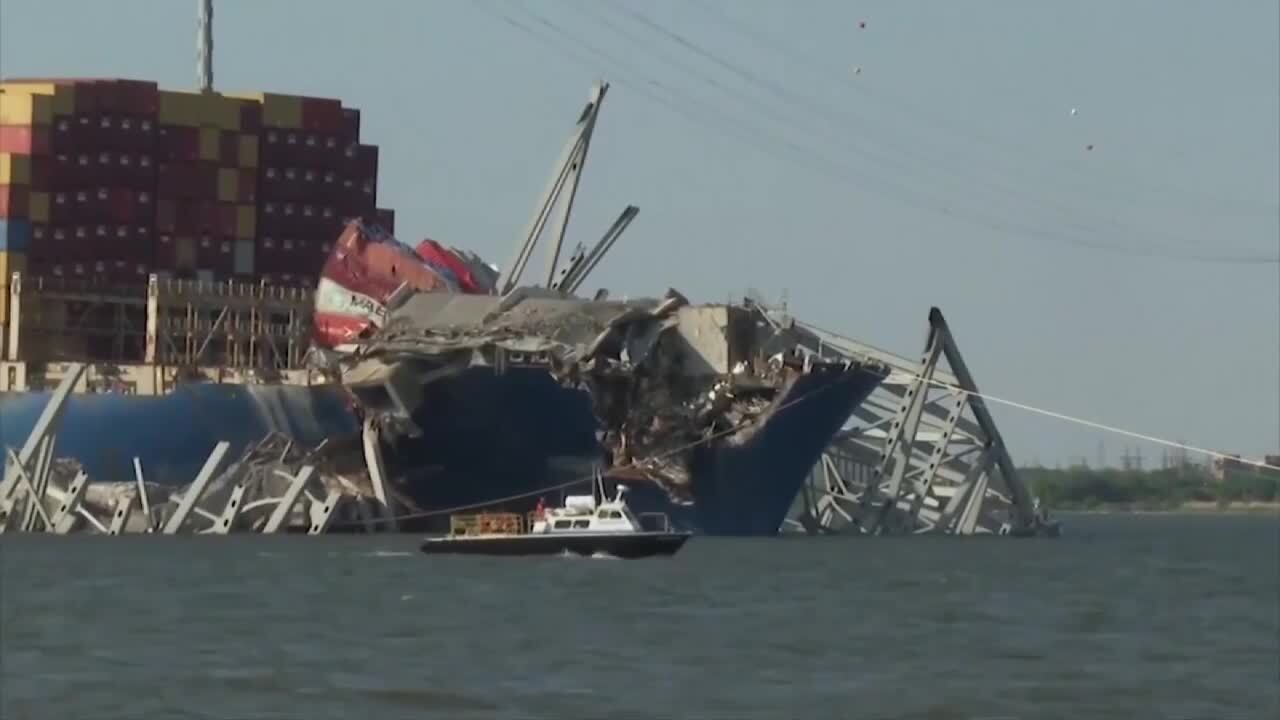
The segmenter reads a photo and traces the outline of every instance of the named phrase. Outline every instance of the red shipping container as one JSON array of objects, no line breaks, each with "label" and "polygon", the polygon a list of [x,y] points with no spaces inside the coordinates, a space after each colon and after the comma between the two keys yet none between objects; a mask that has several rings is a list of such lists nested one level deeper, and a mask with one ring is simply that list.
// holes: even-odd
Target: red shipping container
[{"label": "red shipping container", "polygon": [[[197,232],[202,229],[203,221],[199,202],[188,198],[179,197],[172,200],[174,211],[172,226],[172,233],[185,235]],[[167,222],[163,228],[157,220],[157,227],[163,232],[171,232]]]},{"label": "red shipping container", "polygon": [[256,102],[246,102],[241,105],[240,112],[240,129],[243,133],[256,134],[260,132],[262,128],[262,107],[260,103]]},{"label": "red shipping container", "polygon": [[380,209],[375,209],[374,216],[375,222],[390,234],[394,235],[395,221],[395,212],[391,209]]},{"label": "red shipping container", "polygon": [[344,125],[343,109],[340,101],[331,99],[315,98],[302,98],[302,123],[305,130],[316,133],[340,134]]},{"label": "red shipping container", "polygon": [[377,145],[357,145],[351,173],[358,178],[376,178],[378,173],[378,159],[379,153]]},{"label": "red shipping container", "polygon": [[149,225],[154,224],[155,220],[155,196],[153,192],[149,190],[142,190],[140,191],[134,191],[134,216],[137,222],[143,222]]},{"label": "red shipping container", "polygon": [[156,201],[156,214],[155,225],[157,230],[163,233],[174,233],[177,229],[177,225],[178,201],[174,197],[162,196]]},{"label": "red shipping container", "polygon": [[262,134],[260,144],[260,165],[274,165],[278,167],[295,166],[306,157],[305,133],[295,130],[266,128]]},{"label": "red shipping container", "polygon": [[113,80],[114,87],[109,91],[115,101],[115,110],[142,115],[154,115],[158,112],[159,102],[159,89],[157,83],[149,81],[125,80]]},{"label": "red shipping container", "polygon": [[27,219],[29,209],[28,200],[30,191],[24,186],[0,185],[0,218]]},{"label": "red shipping container", "polygon": [[203,201],[198,204],[198,208],[200,224],[199,226],[202,231],[212,233],[218,232],[221,225],[221,220],[219,203],[215,201]]},{"label": "red shipping container", "polygon": [[237,226],[238,210],[237,205],[230,203],[219,203],[217,207],[218,216],[217,231],[217,235],[221,237],[233,238],[236,234]]},{"label": "red shipping container", "polygon": [[341,137],[345,142],[344,144],[353,144],[359,141],[361,115],[359,110],[354,108],[342,108],[343,122]]},{"label": "red shipping container", "polygon": [[233,242],[229,239],[214,235],[205,235],[197,238],[196,259],[196,266],[198,270],[212,270],[216,278],[225,278],[233,273]]},{"label": "red shipping container", "polygon": [[48,127],[32,126],[0,126],[0,153],[7,153],[23,155],[44,155],[49,153],[51,148],[51,134]]},{"label": "red shipping container", "polygon": [[55,163],[53,157],[36,155],[31,157],[30,168],[30,181],[27,185],[31,191],[49,191]]},{"label": "red shipping container", "polygon": [[132,223],[136,216],[136,199],[135,194],[132,190],[119,188],[110,189],[108,201],[109,205],[108,217],[113,221],[119,223]]},{"label": "red shipping container", "polygon": [[237,185],[237,202],[244,204],[254,204],[257,200],[257,190],[258,184],[257,175],[257,171],[253,169],[240,170]]},{"label": "red shipping container", "polygon": [[56,153],[74,153],[79,149],[77,128],[73,117],[62,116],[54,118],[50,140],[51,152]]},{"label": "red shipping container", "polygon": [[219,133],[219,164],[225,167],[234,168],[239,166],[240,134],[233,132],[223,131]]},{"label": "red shipping container", "polygon": [[161,126],[158,131],[157,140],[157,158],[161,163],[176,162],[193,162],[199,159],[199,129],[192,127],[168,126]]},{"label": "red shipping container", "polygon": [[169,233],[162,233],[157,234],[153,252],[155,266],[156,270],[164,270],[172,273],[177,267],[176,256],[177,252],[175,236]]},{"label": "red shipping container", "polygon": [[83,226],[61,225],[51,227],[51,247],[57,254],[59,258],[69,261],[82,259],[89,255],[91,237]]}]

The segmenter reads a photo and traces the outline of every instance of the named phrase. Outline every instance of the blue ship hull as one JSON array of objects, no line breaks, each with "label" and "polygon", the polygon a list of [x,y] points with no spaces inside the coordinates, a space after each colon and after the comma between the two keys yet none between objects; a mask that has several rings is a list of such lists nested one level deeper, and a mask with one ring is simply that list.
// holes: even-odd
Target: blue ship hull
[{"label": "blue ship hull", "polygon": [[[422,436],[389,439],[384,456],[391,476],[408,478],[407,494],[427,513],[523,496],[500,504],[503,509],[527,511],[536,503],[538,489],[562,485],[573,476],[556,469],[554,457],[598,458],[597,425],[586,393],[562,388],[545,371],[512,369],[499,377],[482,368],[427,386],[417,420]],[[329,437],[359,432],[359,424],[347,406],[344,394],[335,388],[265,387],[196,384],[157,398],[116,395],[74,396],[66,409],[55,453],[78,459],[96,480],[131,480],[133,456],[141,457],[148,480],[169,484],[190,483],[217,441],[230,441],[233,456],[274,430],[312,446]],[[693,503],[676,502],[657,484],[630,482],[629,500],[638,512],[664,512],[679,529],[718,535],[770,535],[776,532],[804,480],[827,443],[857,405],[873,391],[883,376],[864,371],[818,370],[800,377],[781,395],[780,408],[742,444],[723,443],[696,451],[691,461]],[[49,396],[44,393],[0,395],[0,447],[22,444]],[[434,530],[447,525],[447,515],[441,514],[404,526],[411,530]]]}]

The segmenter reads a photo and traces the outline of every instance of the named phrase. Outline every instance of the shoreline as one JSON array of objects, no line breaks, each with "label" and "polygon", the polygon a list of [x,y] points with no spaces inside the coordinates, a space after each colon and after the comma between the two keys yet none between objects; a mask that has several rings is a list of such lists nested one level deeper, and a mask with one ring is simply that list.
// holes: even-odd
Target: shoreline
[{"label": "shoreline", "polygon": [[1280,502],[1264,502],[1260,501],[1236,502],[1221,506],[1215,502],[1191,501],[1174,507],[1164,508],[1141,508],[1121,506],[1107,506],[1085,509],[1051,508],[1056,513],[1091,514],[1176,515],[1243,515],[1280,514]]}]

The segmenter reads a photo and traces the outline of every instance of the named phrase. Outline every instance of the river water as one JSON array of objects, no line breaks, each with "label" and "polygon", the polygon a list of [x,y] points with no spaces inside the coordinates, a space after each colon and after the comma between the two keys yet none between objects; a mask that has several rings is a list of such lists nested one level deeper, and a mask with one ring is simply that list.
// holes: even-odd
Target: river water
[{"label": "river water", "polygon": [[6,536],[0,542],[0,718],[7,720],[216,718],[220,720],[364,718],[912,718],[931,719],[1280,718],[1280,519],[1273,516],[1075,515],[1060,540],[909,538],[693,539],[676,558],[658,560],[429,558],[415,554],[415,537],[54,538]]}]

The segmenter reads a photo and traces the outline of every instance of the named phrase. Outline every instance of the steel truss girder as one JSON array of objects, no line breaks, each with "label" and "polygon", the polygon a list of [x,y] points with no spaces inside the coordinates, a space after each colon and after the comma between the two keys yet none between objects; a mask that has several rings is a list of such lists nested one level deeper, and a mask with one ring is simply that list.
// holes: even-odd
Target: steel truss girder
[{"label": "steel truss girder", "polygon": [[1022,482],[995,423],[982,400],[947,323],[938,308],[931,308],[924,350],[918,363],[797,321],[781,313],[757,308],[779,332],[786,331],[806,352],[828,359],[874,359],[889,365],[892,373],[852,415],[849,424],[831,443],[797,499],[783,529],[810,532],[851,532],[859,534],[912,534],[916,533],[1032,535],[1047,531],[1034,499]]}]

